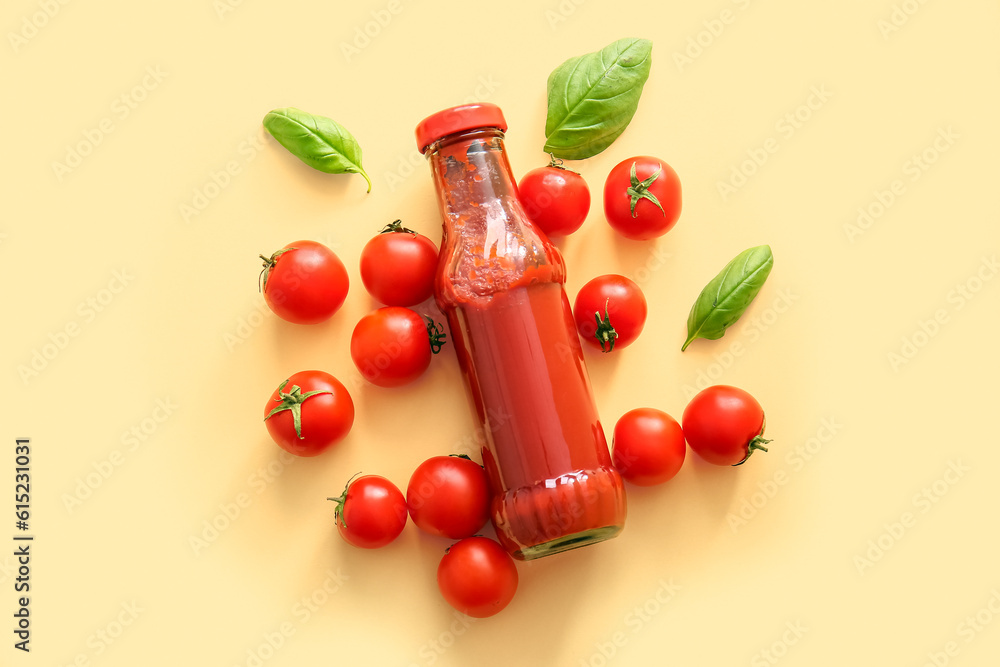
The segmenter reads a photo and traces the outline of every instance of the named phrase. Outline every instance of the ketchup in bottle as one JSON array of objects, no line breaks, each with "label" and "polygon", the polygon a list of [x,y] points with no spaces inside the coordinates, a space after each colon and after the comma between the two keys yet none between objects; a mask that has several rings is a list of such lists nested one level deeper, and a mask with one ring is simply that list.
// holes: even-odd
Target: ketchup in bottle
[{"label": "ketchup in bottle", "polygon": [[622,479],[612,466],[604,430],[600,424],[572,312],[563,284],[566,276],[562,255],[524,213],[504,148],[505,121],[499,108],[491,104],[472,104],[444,110],[423,120],[415,130],[419,147],[429,160],[443,219],[444,232],[435,284],[435,299],[447,318],[458,360],[485,437],[482,457],[492,490],[491,517],[501,544],[517,559],[533,559],[612,538],[622,530],[627,510]]}]

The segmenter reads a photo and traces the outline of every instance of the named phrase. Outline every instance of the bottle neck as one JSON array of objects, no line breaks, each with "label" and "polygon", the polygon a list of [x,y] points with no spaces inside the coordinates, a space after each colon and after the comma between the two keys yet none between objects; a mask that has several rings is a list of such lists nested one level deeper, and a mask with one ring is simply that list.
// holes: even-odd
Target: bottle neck
[{"label": "bottle neck", "polygon": [[516,184],[505,151],[502,131],[486,128],[448,136],[429,146],[426,153],[431,166],[444,226],[444,235],[441,247],[441,282],[444,300],[450,303],[473,300],[522,285],[539,282],[565,282],[565,267],[561,255],[544,234],[537,230],[526,215],[518,197]]},{"label": "bottle neck", "polygon": [[492,208],[493,217],[501,216],[508,221],[519,218],[519,212],[515,210],[517,190],[504,147],[503,133],[496,129],[485,128],[448,136],[431,145],[426,152],[432,170],[445,227],[446,234],[476,211],[470,210],[484,205]]}]

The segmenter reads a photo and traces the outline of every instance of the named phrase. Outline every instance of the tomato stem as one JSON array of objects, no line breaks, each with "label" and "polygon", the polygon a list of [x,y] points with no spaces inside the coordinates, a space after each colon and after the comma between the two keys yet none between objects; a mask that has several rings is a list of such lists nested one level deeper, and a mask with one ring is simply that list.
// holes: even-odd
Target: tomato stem
[{"label": "tomato stem", "polygon": [[424,319],[428,325],[426,326],[429,338],[431,350],[433,354],[438,354],[446,342],[446,334],[441,324],[437,323],[431,318],[425,315]]},{"label": "tomato stem", "polygon": [[412,235],[416,235],[416,232],[412,230],[402,226],[401,220],[398,219],[388,224],[378,233],[382,234],[387,233],[408,233]]},{"label": "tomato stem", "polygon": [[564,165],[564,161],[560,158],[556,158],[552,152],[548,153],[550,156],[550,163],[546,166],[570,172],[571,173],[579,173],[569,169]]},{"label": "tomato stem", "polygon": [[665,211],[655,195],[647,190],[658,177],[662,170],[662,165],[649,177],[643,181],[639,181],[636,171],[636,162],[633,162],[630,172],[630,186],[626,191],[630,198],[630,211],[633,218],[637,217],[635,210],[637,204],[640,199],[647,199],[656,205],[665,217]]},{"label": "tomato stem", "polygon": [[611,323],[608,313],[608,307],[609,299],[606,300],[604,318],[602,319],[600,312],[595,311],[595,318],[597,325],[595,336],[599,343],[603,352],[608,353],[613,350],[615,342],[619,335]]},{"label": "tomato stem", "polygon": [[350,486],[354,479],[358,477],[362,472],[358,472],[348,480],[341,495],[337,497],[328,497],[327,500],[333,501],[336,503],[335,514],[335,522],[340,523],[345,527],[347,527],[346,520],[343,515],[343,511],[346,504],[347,494]]},{"label": "tomato stem", "polygon": [[750,456],[752,454],[758,449],[763,452],[768,451],[764,444],[772,441],[764,439],[764,432],[762,428],[760,435],[754,436],[754,439],[747,443],[747,455],[743,457],[743,460],[738,463],[734,463],[733,466],[743,465]]},{"label": "tomato stem", "polygon": [[263,291],[266,287],[267,279],[270,274],[270,270],[276,265],[277,258],[286,252],[297,248],[292,247],[281,249],[273,253],[270,257],[266,257],[260,253],[259,257],[264,261],[263,267],[264,266],[259,277],[259,291]]},{"label": "tomato stem", "polygon": [[332,390],[316,390],[303,394],[299,385],[293,385],[290,391],[286,393],[282,391],[289,381],[286,379],[278,388],[279,398],[273,399],[280,404],[272,409],[264,419],[265,421],[274,415],[283,411],[288,410],[292,412],[294,427],[299,440],[304,438],[301,432],[301,404],[310,397],[319,394],[333,394]]}]

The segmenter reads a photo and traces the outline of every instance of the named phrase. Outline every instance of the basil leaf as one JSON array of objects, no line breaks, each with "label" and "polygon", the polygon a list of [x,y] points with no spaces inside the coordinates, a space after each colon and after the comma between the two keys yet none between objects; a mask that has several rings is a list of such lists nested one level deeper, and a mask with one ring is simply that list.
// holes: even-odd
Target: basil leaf
[{"label": "basil leaf", "polygon": [[368,183],[368,192],[371,192],[371,181],[362,166],[362,152],[358,143],[351,133],[330,118],[310,114],[295,108],[289,107],[270,111],[263,119],[263,126],[279,143],[306,164],[320,171],[333,174],[350,173],[360,173]]},{"label": "basil leaf", "polygon": [[548,107],[545,130],[546,140],[544,151],[565,159],[584,159],[598,154],[607,148],[625,129],[634,116],[642,90],[650,72],[652,43],[645,39],[621,39],[596,52],[569,59],[553,71],[548,78]]},{"label": "basil leaf", "polygon": [[772,252],[768,244],[745,250],[727,264],[725,268],[705,286],[692,307],[687,321],[688,337],[681,350],[685,350],[694,339],[699,338],[714,340],[722,337],[726,329],[740,318],[761,289],[773,266]]}]

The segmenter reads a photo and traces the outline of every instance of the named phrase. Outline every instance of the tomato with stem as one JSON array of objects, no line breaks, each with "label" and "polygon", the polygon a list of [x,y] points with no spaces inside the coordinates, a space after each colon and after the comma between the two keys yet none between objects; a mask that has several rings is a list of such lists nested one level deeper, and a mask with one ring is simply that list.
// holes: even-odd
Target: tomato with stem
[{"label": "tomato with stem", "polygon": [[749,393],[739,388],[727,385],[714,385],[703,390],[693,397],[685,409],[682,420],[684,434],[693,451],[709,463],[730,466],[741,465],[756,451],[769,451],[764,445],[772,441],[763,438],[766,423],[763,409],[758,401]]},{"label": "tomato with stem", "polygon": [[423,374],[430,364],[432,355],[440,350],[446,335],[440,325],[408,308],[388,306],[376,310],[363,317],[356,325],[350,341],[350,354],[357,368],[369,382],[382,387],[394,387],[411,383]]},{"label": "tomato with stem", "polygon": [[354,404],[346,387],[332,375],[323,371],[309,370],[292,374],[273,392],[264,409],[266,427],[273,440],[285,450],[297,456],[308,457],[319,455],[348,434],[353,424],[355,413]]},{"label": "tomato with stem", "polygon": [[681,213],[681,185],[678,175],[670,165],[660,159],[649,156],[638,156],[621,162],[612,169],[606,180],[604,190],[604,209],[606,218],[611,227],[627,238],[637,240],[647,240],[661,236],[674,227]]},{"label": "tomato with stem", "polygon": [[584,222],[590,209],[591,198],[589,189],[582,175],[562,166],[562,161],[553,156],[549,165],[531,170],[523,176],[518,185],[519,198],[529,218],[540,229],[549,236],[561,236],[570,234],[578,230]]},{"label": "tomato with stem", "polygon": [[339,310],[346,298],[349,288],[349,278],[345,267],[335,253],[324,245],[314,241],[302,240],[290,244],[266,257],[260,254],[265,266],[260,275],[260,288],[270,309],[284,320],[298,324],[313,324],[325,321]]},{"label": "tomato with stem", "polygon": [[412,306],[424,302],[432,296],[434,279],[438,258],[438,250],[432,241],[423,235],[403,227],[399,219],[385,227],[363,247],[360,258],[360,272],[362,281],[370,295],[387,306]]},{"label": "tomato with stem", "polygon": [[615,274],[607,274],[595,278],[587,282],[578,293],[574,303],[573,312],[578,332],[588,344],[598,347],[605,353],[626,347],[637,338],[643,329],[647,315],[647,303],[639,286],[629,278]]},{"label": "tomato with stem", "polygon": [[359,548],[371,549],[384,547],[396,539],[400,534],[405,526],[407,515],[405,500],[399,488],[386,478],[376,475],[366,475],[350,479],[341,496],[328,498],[336,503],[335,518],[338,530],[344,540]]},{"label": "tomato with stem", "polygon": [[406,501],[411,519],[422,530],[433,535],[455,539],[472,536],[485,525],[489,517],[490,496],[487,476],[482,466],[464,456],[435,456],[421,463],[411,476],[406,493]]}]

